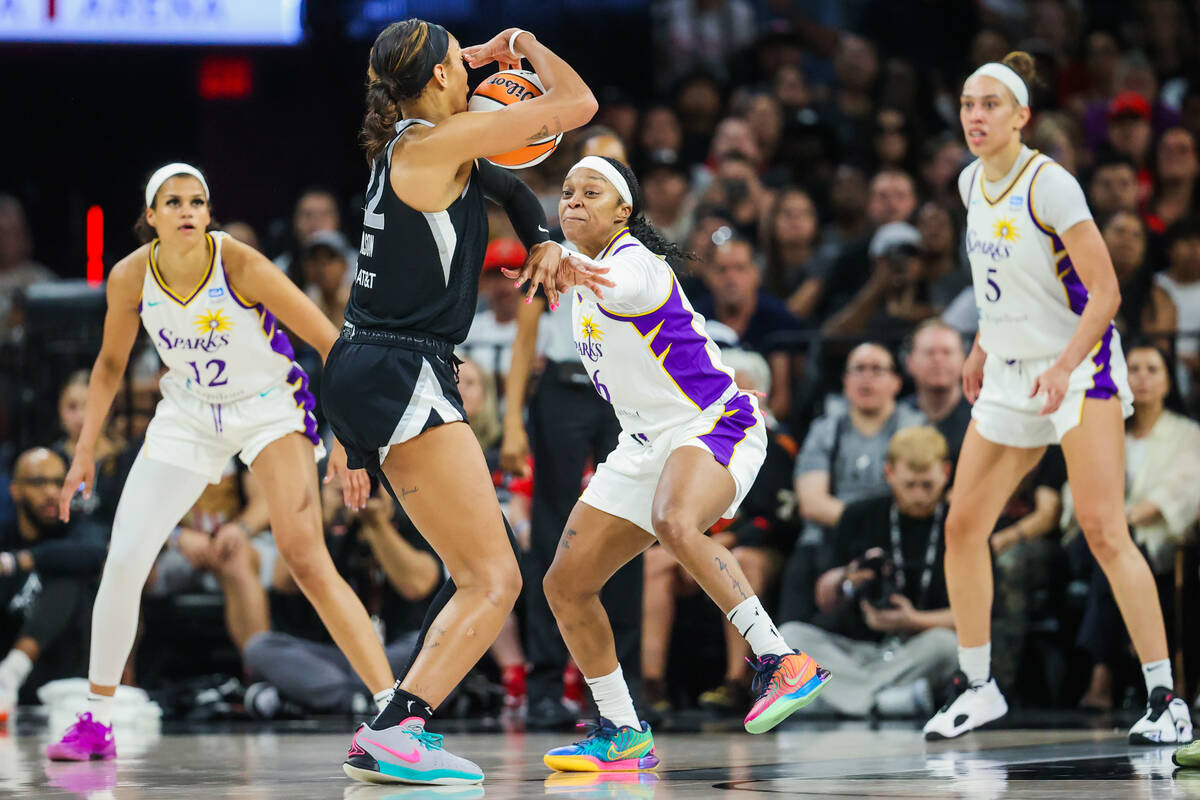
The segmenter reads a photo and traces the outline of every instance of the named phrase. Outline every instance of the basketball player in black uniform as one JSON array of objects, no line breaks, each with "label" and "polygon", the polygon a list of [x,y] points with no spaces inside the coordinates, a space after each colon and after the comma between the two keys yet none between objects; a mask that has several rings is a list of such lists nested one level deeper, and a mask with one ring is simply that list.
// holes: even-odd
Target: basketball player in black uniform
[{"label": "basketball player in black uniform", "polygon": [[[585,124],[598,107],[592,93],[570,66],[522,29],[507,29],[486,44],[464,50],[441,26],[412,18],[387,27],[371,50],[363,139],[371,167],[357,275],[346,310],[346,324],[322,375],[324,408],[352,467],[364,467],[380,477],[445,564],[451,578],[426,618],[420,649],[383,712],[355,734],[343,769],[351,777],[369,782],[478,783],[484,777],[477,765],[443,750],[440,737],[423,730],[431,714],[495,640],[522,587],[519,569],[481,450],[465,419],[454,375],[453,347],[464,340],[472,321],[487,238],[485,196],[503,205],[530,255],[522,277],[529,277],[530,296],[542,284],[551,303],[557,305],[557,289],[572,284],[613,285],[596,273],[560,272],[561,249],[549,243],[545,216],[533,193],[511,174],[482,160]],[[547,89],[543,95],[490,113],[467,112],[468,86],[464,60],[473,68],[496,62],[503,68],[519,65],[523,56],[531,62]]]}]

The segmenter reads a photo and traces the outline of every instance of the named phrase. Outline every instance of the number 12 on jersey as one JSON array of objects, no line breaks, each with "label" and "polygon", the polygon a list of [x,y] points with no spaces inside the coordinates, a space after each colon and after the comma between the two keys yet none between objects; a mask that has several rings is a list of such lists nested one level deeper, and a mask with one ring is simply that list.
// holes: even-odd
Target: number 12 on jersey
[{"label": "number 12 on jersey", "polygon": [[203,365],[205,373],[209,375],[209,379],[206,384],[202,377],[200,366],[194,361],[187,362],[193,370],[196,382],[200,385],[209,387],[222,386],[227,385],[228,379],[223,376],[226,366],[226,361],[218,359],[211,359]]}]

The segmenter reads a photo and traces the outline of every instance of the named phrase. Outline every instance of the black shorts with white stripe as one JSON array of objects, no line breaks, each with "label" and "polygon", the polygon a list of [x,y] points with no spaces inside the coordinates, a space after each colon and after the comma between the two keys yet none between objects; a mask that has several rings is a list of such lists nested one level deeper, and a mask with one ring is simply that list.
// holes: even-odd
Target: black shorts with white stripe
[{"label": "black shorts with white stripe", "polygon": [[450,343],[421,337],[401,337],[386,343],[371,339],[368,331],[352,331],[348,336],[346,330],[332,348],[322,374],[322,405],[335,435],[347,450],[348,466],[353,469],[364,468],[376,475],[389,447],[409,440],[438,425],[466,419],[457,385],[455,360]]}]

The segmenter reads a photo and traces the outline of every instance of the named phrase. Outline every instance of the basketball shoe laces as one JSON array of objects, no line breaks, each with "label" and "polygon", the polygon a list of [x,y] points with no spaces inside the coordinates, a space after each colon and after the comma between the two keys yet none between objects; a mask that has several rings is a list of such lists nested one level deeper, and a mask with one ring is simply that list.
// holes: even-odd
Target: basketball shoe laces
[{"label": "basketball shoe laces", "polygon": [[443,735],[439,734],[431,733],[422,729],[421,733],[414,733],[412,734],[417,741],[428,750],[432,751],[437,750],[443,750]]},{"label": "basketball shoe laces", "polygon": [[755,694],[756,701],[766,695],[770,689],[772,679],[779,668],[782,657],[777,655],[767,654],[756,659],[746,658],[747,661],[756,672],[751,682],[751,692]]},{"label": "basketball shoe laces", "polygon": [[585,737],[573,744],[580,746],[585,745],[596,739],[601,739],[614,740],[618,737],[620,732],[618,728],[603,718],[597,721],[583,722],[578,723],[577,727],[587,729]]},{"label": "basketball shoe laces", "polygon": [[71,725],[61,740],[62,744],[92,744],[98,740],[103,743],[105,737],[104,726],[94,720],[90,711],[77,714],[77,722]]}]

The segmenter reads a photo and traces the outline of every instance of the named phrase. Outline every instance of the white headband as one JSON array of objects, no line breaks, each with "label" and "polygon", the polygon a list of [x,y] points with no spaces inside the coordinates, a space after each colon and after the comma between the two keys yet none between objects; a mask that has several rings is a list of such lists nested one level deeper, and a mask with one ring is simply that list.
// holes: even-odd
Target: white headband
[{"label": "white headband", "polygon": [[175,162],[164,166],[155,171],[147,183],[145,194],[146,207],[152,209],[157,192],[166,180],[176,175],[185,174],[195,177],[202,185],[207,200],[209,196],[209,188],[203,174],[196,168],[188,164],[180,162]]},{"label": "white headband", "polygon": [[1029,106],[1029,94],[1027,85],[1017,72],[1010,67],[1004,64],[996,62],[989,62],[979,67],[968,79],[978,76],[985,76],[990,77],[1000,82],[1012,92],[1019,106],[1025,107]]},{"label": "white headband", "polygon": [[577,169],[585,168],[594,170],[602,175],[617,191],[622,200],[629,205],[633,205],[632,195],[627,181],[613,165],[605,159],[598,156],[585,156],[568,171],[568,176]]}]

